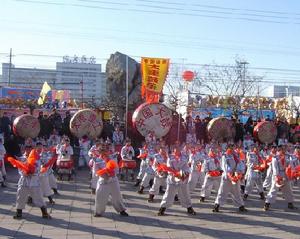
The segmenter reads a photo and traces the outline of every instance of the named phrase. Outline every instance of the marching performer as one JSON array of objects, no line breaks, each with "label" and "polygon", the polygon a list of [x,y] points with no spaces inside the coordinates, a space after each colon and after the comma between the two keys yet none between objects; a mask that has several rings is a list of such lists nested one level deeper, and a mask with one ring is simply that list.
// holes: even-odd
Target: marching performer
[{"label": "marching performer", "polygon": [[95,212],[94,217],[101,217],[105,211],[109,196],[111,196],[111,201],[114,208],[121,216],[128,216],[125,208],[120,190],[120,187],[118,179],[116,175],[117,175],[118,168],[117,163],[113,160],[109,159],[104,150],[101,150],[99,157],[101,158],[101,162],[99,164],[99,169],[97,173],[99,177],[97,184],[96,192],[95,205]]},{"label": "marching performer", "polygon": [[164,170],[168,172],[167,181],[167,187],[165,193],[161,202],[160,207],[158,214],[159,216],[164,215],[167,208],[171,207],[174,201],[175,195],[178,193],[180,200],[181,205],[187,209],[187,213],[192,215],[196,214],[192,206],[190,195],[187,182],[188,181],[188,177],[190,170],[187,161],[182,157],[180,149],[175,148],[172,155],[169,156],[167,163],[167,165]]},{"label": "marching performer", "polygon": [[161,187],[166,185],[166,183],[167,173],[160,169],[160,165],[166,165],[168,157],[168,155],[164,148],[160,148],[158,154],[155,154],[154,158],[153,169],[155,171],[155,175],[152,187],[151,188],[149,191],[149,197],[148,202],[152,202],[154,201],[154,197],[159,194]]},{"label": "marching performer", "polygon": [[84,135],[79,141],[80,149],[80,155],[79,159],[78,166],[79,169],[83,167],[88,165],[89,161],[88,151],[89,151],[91,145],[91,141],[89,140],[88,136]]},{"label": "marching performer", "polygon": [[203,183],[205,174],[204,173],[203,167],[202,167],[207,156],[206,155],[204,150],[201,145],[197,145],[195,149],[194,146],[191,150],[189,157],[189,165],[191,166],[190,173],[188,181],[188,184],[190,192],[194,190],[199,182],[201,188]]},{"label": "marching performer", "polygon": [[226,203],[227,197],[230,192],[234,203],[239,207],[239,211],[243,212],[247,211],[244,205],[244,201],[242,200],[240,186],[240,182],[245,172],[244,162],[241,163],[239,158],[235,154],[233,150],[233,145],[229,144],[225,153],[222,157],[221,163],[223,172],[220,185],[214,207],[213,212],[219,212],[219,208]]},{"label": "marching performer", "polygon": [[91,169],[91,186],[92,194],[95,194],[97,184],[99,177],[97,173],[97,172],[99,169],[101,162],[102,164],[102,160],[100,157],[100,151],[103,150],[103,146],[100,140],[98,138],[95,142],[95,145],[92,146],[88,153],[88,154],[90,158],[89,165]]},{"label": "marching performer", "polygon": [[37,143],[34,149],[31,150],[26,162],[19,161],[12,157],[8,157],[8,161],[15,167],[20,168],[21,175],[18,184],[16,204],[16,213],[14,219],[22,219],[22,211],[25,207],[26,201],[27,203],[28,195],[32,197],[35,205],[41,208],[42,216],[44,218],[51,218],[47,211],[45,203],[43,199],[41,190],[39,177],[40,165],[40,155],[42,151],[42,143]]},{"label": "marching performer", "polygon": [[145,173],[147,166],[146,160],[147,156],[147,149],[148,147],[146,141],[141,149],[140,147],[139,150],[139,155],[136,157],[141,160],[140,163],[140,167],[139,172],[136,179],[136,184],[133,186],[139,186],[145,174]]},{"label": "marching performer", "polygon": [[3,144],[3,139],[4,138],[0,137],[0,181],[1,187],[6,187],[5,181],[6,179],[6,171],[5,166],[4,157],[6,153],[6,151]]},{"label": "marching performer", "polygon": [[220,186],[222,172],[220,158],[217,151],[215,147],[212,146],[209,151],[207,159],[204,162],[204,170],[205,176],[203,185],[201,189],[200,196],[200,202],[204,202],[205,198],[209,197],[213,188],[214,188],[217,192]]},{"label": "marching performer", "polygon": [[265,191],[271,186],[273,174],[272,167],[272,158],[275,157],[275,156],[277,152],[277,146],[275,145],[273,145],[265,160],[266,160],[267,168],[266,176],[263,183],[263,188]]},{"label": "marching performer", "polygon": [[155,172],[153,168],[156,151],[155,148],[151,147],[147,149],[149,150],[148,151],[146,159],[146,166],[145,173],[141,182],[140,188],[138,191],[139,194],[143,194],[144,187],[145,189],[149,184],[151,188],[153,185],[153,181],[155,176]]},{"label": "marching performer", "polygon": [[48,151],[46,147],[48,146],[44,145],[43,146],[42,151],[40,155],[41,167],[39,177],[42,194],[43,196],[48,198],[50,204],[55,204],[55,203],[52,197],[53,196],[53,192],[50,186],[49,179],[49,175],[48,170],[51,162],[50,161],[52,158]]},{"label": "marching performer", "polygon": [[[70,142],[69,138],[63,138],[61,144],[58,144],[56,148],[56,152],[58,156],[57,159],[57,172],[60,178],[62,179],[62,174],[64,173],[68,174],[68,178],[70,181],[72,173],[74,169],[73,166],[73,162],[72,158],[73,154],[73,149],[71,145],[70,146]],[[69,162],[69,163],[68,167],[63,166],[62,168],[61,166],[61,162]]]},{"label": "marching performer", "polygon": [[135,162],[133,159],[133,158],[135,154],[133,147],[131,145],[131,141],[130,139],[126,139],[126,142],[125,146],[122,147],[121,152],[121,163],[120,161],[121,169],[121,179],[124,179],[126,175],[126,178],[129,170],[130,172],[132,181],[133,179],[134,181],[134,173],[132,168],[129,168],[127,164],[132,162],[136,163]]},{"label": "marching performer", "polygon": [[296,208],[293,203],[294,200],[292,191],[291,186],[290,179],[287,174],[287,168],[290,167],[291,169],[291,163],[289,157],[285,154],[285,150],[281,145],[278,149],[278,153],[272,159],[272,163],[271,165],[273,173],[271,189],[270,190],[266,197],[264,208],[265,211],[269,210],[271,204],[276,202],[277,194],[279,188],[282,193],[284,197],[288,204],[288,208],[291,209],[296,209]]},{"label": "marching performer", "polygon": [[266,166],[265,162],[261,157],[259,152],[257,146],[253,145],[252,147],[251,145],[251,150],[248,152],[246,157],[247,159],[246,165],[247,163],[247,169],[245,179],[246,177],[246,184],[244,196],[245,201],[248,197],[248,196],[252,191],[253,186],[255,185],[258,191],[261,200],[265,200],[264,191],[263,193],[262,177],[261,172],[265,170]]},{"label": "marching performer", "polygon": [[298,147],[297,146],[294,150],[294,153],[290,156],[291,166],[291,177],[295,182],[299,181],[300,177],[300,148]]}]

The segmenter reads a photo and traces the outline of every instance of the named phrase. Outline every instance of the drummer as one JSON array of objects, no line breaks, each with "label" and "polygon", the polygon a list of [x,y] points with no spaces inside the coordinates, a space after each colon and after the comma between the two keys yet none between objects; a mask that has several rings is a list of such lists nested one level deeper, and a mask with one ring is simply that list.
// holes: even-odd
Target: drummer
[{"label": "drummer", "polygon": [[126,174],[130,171],[130,174],[133,181],[134,179],[134,174],[133,169],[127,167],[126,164],[126,163],[130,163],[130,161],[134,161],[133,158],[135,154],[133,147],[131,145],[131,141],[128,137],[125,142],[125,144],[121,149],[121,164],[120,171],[121,169],[120,175],[121,173],[121,179],[124,179]]},{"label": "drummer", "polygon": [[62,139],[61,144],[57,145],[56,150],[57,155],[58,153],[58,162],[61,161],[69,161],[71,157],[73,154],[73,149],[71,145],[70,146],[70,142],[69,138],[66,137]]}]

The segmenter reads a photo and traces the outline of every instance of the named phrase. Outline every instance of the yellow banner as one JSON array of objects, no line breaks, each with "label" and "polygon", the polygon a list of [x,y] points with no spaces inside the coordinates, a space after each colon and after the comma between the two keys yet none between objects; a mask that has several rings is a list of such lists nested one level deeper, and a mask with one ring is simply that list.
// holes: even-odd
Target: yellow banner
[{"label": "yellow banner", "polygon": [[157,101],[158,103],[159,96],[161,93],[168,73],[169,65],[169,59],[161,58],[146,58],[142,57],[141,61],[142,81],[142,97],[146,98],[147,102],[151,101],[152,102]]},{"label": "yellow banner", "polygon": [[41,90],[39,99],[38,100],[38,105],[40,105],[44,104],[46,97],[47,93],[51,90],[51,88],[48,84],[47,82],[44,82],[43,86]]}]

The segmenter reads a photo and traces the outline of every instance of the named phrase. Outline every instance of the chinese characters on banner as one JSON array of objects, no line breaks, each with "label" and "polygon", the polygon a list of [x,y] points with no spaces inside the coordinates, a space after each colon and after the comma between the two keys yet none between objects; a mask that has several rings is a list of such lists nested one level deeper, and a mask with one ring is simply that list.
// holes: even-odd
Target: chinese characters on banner
[{"label": "chinese characters on banner", "polygon": [[135,111],[133,115],[133,122],[136,128],[142,136],[146,137],[149,133],[152,133],[156,138],[160,138],[166,135],[169,131],[172,125],[172,114],[171,110],[164,105],[163,104],[155,103],[145,103],[141,105],[140,105]]},{"label": "chinese characters on banner", "polygon": [[90,138],[94,138],[98,137],[101,133],[103,128],[103,124],[101,118],[93,111],[89,109],[85,109],[77,112],[72,118],[70,122],[70,129],[73,134],[79,138],[80,138],[85,135],[89,137]]},{"label": "chinese characters on banner", "polygon": [[169,63],[169,59],[159,58],[146,58],[142,57],[141,61],[142,81],[141,96],[149,103],[157,103],[159,102],[159,98],[163,89],[164,84],[168,73]]}]

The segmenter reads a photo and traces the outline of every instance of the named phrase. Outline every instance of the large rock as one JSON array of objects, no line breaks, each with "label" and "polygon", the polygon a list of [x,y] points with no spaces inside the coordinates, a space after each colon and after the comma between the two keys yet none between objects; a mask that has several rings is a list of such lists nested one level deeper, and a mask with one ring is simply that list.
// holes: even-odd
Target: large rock
[{"label": "large rock", "polygon": [[[119,52],[114,53],[116,54],[112,54],[108,60],[106,65],[107,85],[108,94],[112,96],[124,96],[124,108],[125,106],[126,82],[126,55]],[[141,81],[140,64],[132,58],[128,57],[128,73],[129,79],[128,83],[129,101],[129,107],[132,111],[134,109],[142,102],[141,97]]]}]

